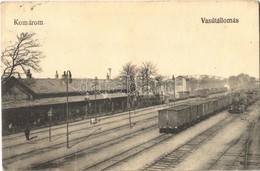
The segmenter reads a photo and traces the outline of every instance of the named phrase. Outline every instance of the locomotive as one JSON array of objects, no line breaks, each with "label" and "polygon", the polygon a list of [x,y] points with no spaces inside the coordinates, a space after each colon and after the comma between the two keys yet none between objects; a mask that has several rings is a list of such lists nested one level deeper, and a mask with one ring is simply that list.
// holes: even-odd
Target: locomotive
[{"label": "locomotive", "polygon": [[236,93],[235,93],[233,98],[232,103],[229,108],[229,113],[242,113],[246,110],[248,106],[253,104],[254,102],[258,100],[258,91],[248,90],[244,92],[243,91]]},{"label": "locomotive", "polygon": [[228,113],[242,113],[246,110],[247,106],[247,99],[245,95],[241,93],[235,93],[233,98],[232,100],[232,104],[230,106],[228,111],[230,112]]}]

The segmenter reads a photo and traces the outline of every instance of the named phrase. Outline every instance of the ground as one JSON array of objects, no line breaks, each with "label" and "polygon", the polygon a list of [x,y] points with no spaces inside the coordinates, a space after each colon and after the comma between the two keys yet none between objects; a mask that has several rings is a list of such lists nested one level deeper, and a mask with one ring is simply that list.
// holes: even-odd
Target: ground
[{"label": "ground", "polygon": [[244,154],[246,142],[248,145],[248,164],[247,169],[260,169],[260,137],[259,133],[260,123],[260,114],[259,101],[252,106],[248,108],[248,111],[240,115],[230,114],[226,111],[217,114],[176,134],[160,134],[158,128],[157,110],[168,107],[167,105],[163,106],[140,110],[135,112],[131,111],[131,117],[132,125],[129,125],[129,114],[128,112],[115,116],[99,118],[99,122],[93,125],[86,120],[75,123],[69,125],[69,148],[66,147],[66,125],[54,126],[51,132],[51,142],[49,142],[49,133],[47,128],[32,131],[31,137],[35,137],[33,140],[26,141],[23,133],[14,134],[3,137],[3,167],[7,170],[55,170],[58,168],[64,170],[149,170],[149,166],[158,161],[164,158],[171,153],[173,154],[182,147],[183,150],[191,140],[197,141],[202,134],[221,123],[228,122],[220,126],[209,136],[192,150],[187,149],[185,155],[180,156],[174,166],[171,161],[167,161],[168,166],[162,166],[162,168],[170,168],[170,170],[200,170],[215,169],[219,170],[238,169],[244,169]]}]

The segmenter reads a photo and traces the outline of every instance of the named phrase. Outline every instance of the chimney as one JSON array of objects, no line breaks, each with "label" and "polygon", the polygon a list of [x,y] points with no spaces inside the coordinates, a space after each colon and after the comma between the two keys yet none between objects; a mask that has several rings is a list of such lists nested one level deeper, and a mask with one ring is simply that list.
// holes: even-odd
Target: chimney
[{"label": "chimney", "polygon": [[26,73],[26,77],[27,79],[31,79],[32,78],[32,74],[30,73],[30,69],[28,69]]},{"label": "chimney", "polygon": [[109,79],[112,79],[111,74],[111,72],[112,68],[108,68],[109,72]]},{"label": "chimney", "polygon": [[57,72],[56,70],[55,79],[59,79],[58,71]]},{"label": "chimney", "polygon": [[107,72],[107,76],[106,77],[108,81],[109,79],[109,74]]}]

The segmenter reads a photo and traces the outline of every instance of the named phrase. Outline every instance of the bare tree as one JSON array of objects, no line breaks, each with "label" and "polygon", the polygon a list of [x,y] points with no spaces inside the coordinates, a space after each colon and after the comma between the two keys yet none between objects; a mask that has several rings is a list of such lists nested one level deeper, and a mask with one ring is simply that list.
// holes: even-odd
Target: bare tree
[{"label": "bare tree", "polygon": [[37,39],[33,39],[34,34],[36,33],[22,33],[19,35],[17,35],[17,42],[16,42],[12,45],[8,47],[3,51],[1,56],[2,66],[3,71],[1,76],[2,80],[4,78],[8,78],[16,74],[20,75],[19,69],[21,69],[25,72],[29,69],[31,69],[36,72],[40,72],[42,70],[39,64],[40,63],[40,59],[44,57],[41,51],[37,50],[40,46]]},{"label": "bare tree", "polygon": [[148,94],[150,90],[150,86],[154,85],[154,80],[151,78],[154,77],[157,75],[157,69],[156,65],[151,62],[143,62],[141,67],[139,69],[139,76],[141,83],[142,90],[146,92]]},{"label": "bare tree", "polygon": [[163,81],[165,77],[161,75],[157,75],[155,78],[156,84],[156,92],[159,93],[160,93],[161,88],[163,84]]},{"label": "bare tree", "polygon": [[133,92],[135,91],[136,87],[135,80],[138,70],[137,66],[133,64],[130,62],[127,63],[123,66],[121,71],[120,72],[120,76],[119,74],[118,78],[125,86],[126,88],[127,86],[127,76],[128,78],[130,91]]}]

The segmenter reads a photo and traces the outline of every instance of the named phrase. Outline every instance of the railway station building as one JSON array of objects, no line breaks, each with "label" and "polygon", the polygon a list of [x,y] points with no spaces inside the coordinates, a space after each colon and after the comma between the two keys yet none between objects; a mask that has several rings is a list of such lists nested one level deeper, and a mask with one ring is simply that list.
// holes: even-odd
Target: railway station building
[{"label": "railway station building", "polygon": [[[38,126],[43,126],[51,119],[52,123],[57,124],[64,122],[66,119],[66,115],[67,95],[66,86],[60,79],[56,78],[38,79],[34,78],[20,79],[14,77],[10,77],[2,82],[2,128],[3,132],[7,131],[9,125],[11,124],[17,130],[21,129],[27,125]],[[110,79],[99,79],[95,87],[94,85],[95,79],[73,79],[73,82],[68,87],[68,92],[69,112],[70,120],[75,120],[88,118],[95,114],[107,114],[125,111],[127,106],[127,96],[125,88],[121,85]],[[51,118],[47,114],[51,112]]]},{"label": "railway station building", "polygon": [[126,86],[116,80],[113,80],[108,77],[107,79],[73,79],[72,83],[68,84],[68,93],[65,84],[56,74],[55,78],[34,78],[28,77],[24,79],[11,77],[2,81],[2,128],[3,134],[7,134],[10,130],[9,128],[11,124],[14,131],[21,131],[28,125],[34,127],[42,127],[47,126],[50,122],[53,124],[61,124],[66,122],[66,118],[67,110],[66,106],[68,96],[69,112],[69,120],[74,121],[91,118],[91,117],[107,115],[159,104],[164,102],[158,101],[153,95],[152,97],[140,95],[127,94]]},{"label": "railway station building", "polygon": [[163,82],[162,90],[163,94],[167,95],[171,98],[169,99],[173,99],[173,95],[175,91],[175,98],[181,98],[187,94],[189,90],[188,85],[188,78],[184,76],[179,76],[175,78],[175,81],[171,80],[173,79],[168,79]]}]

